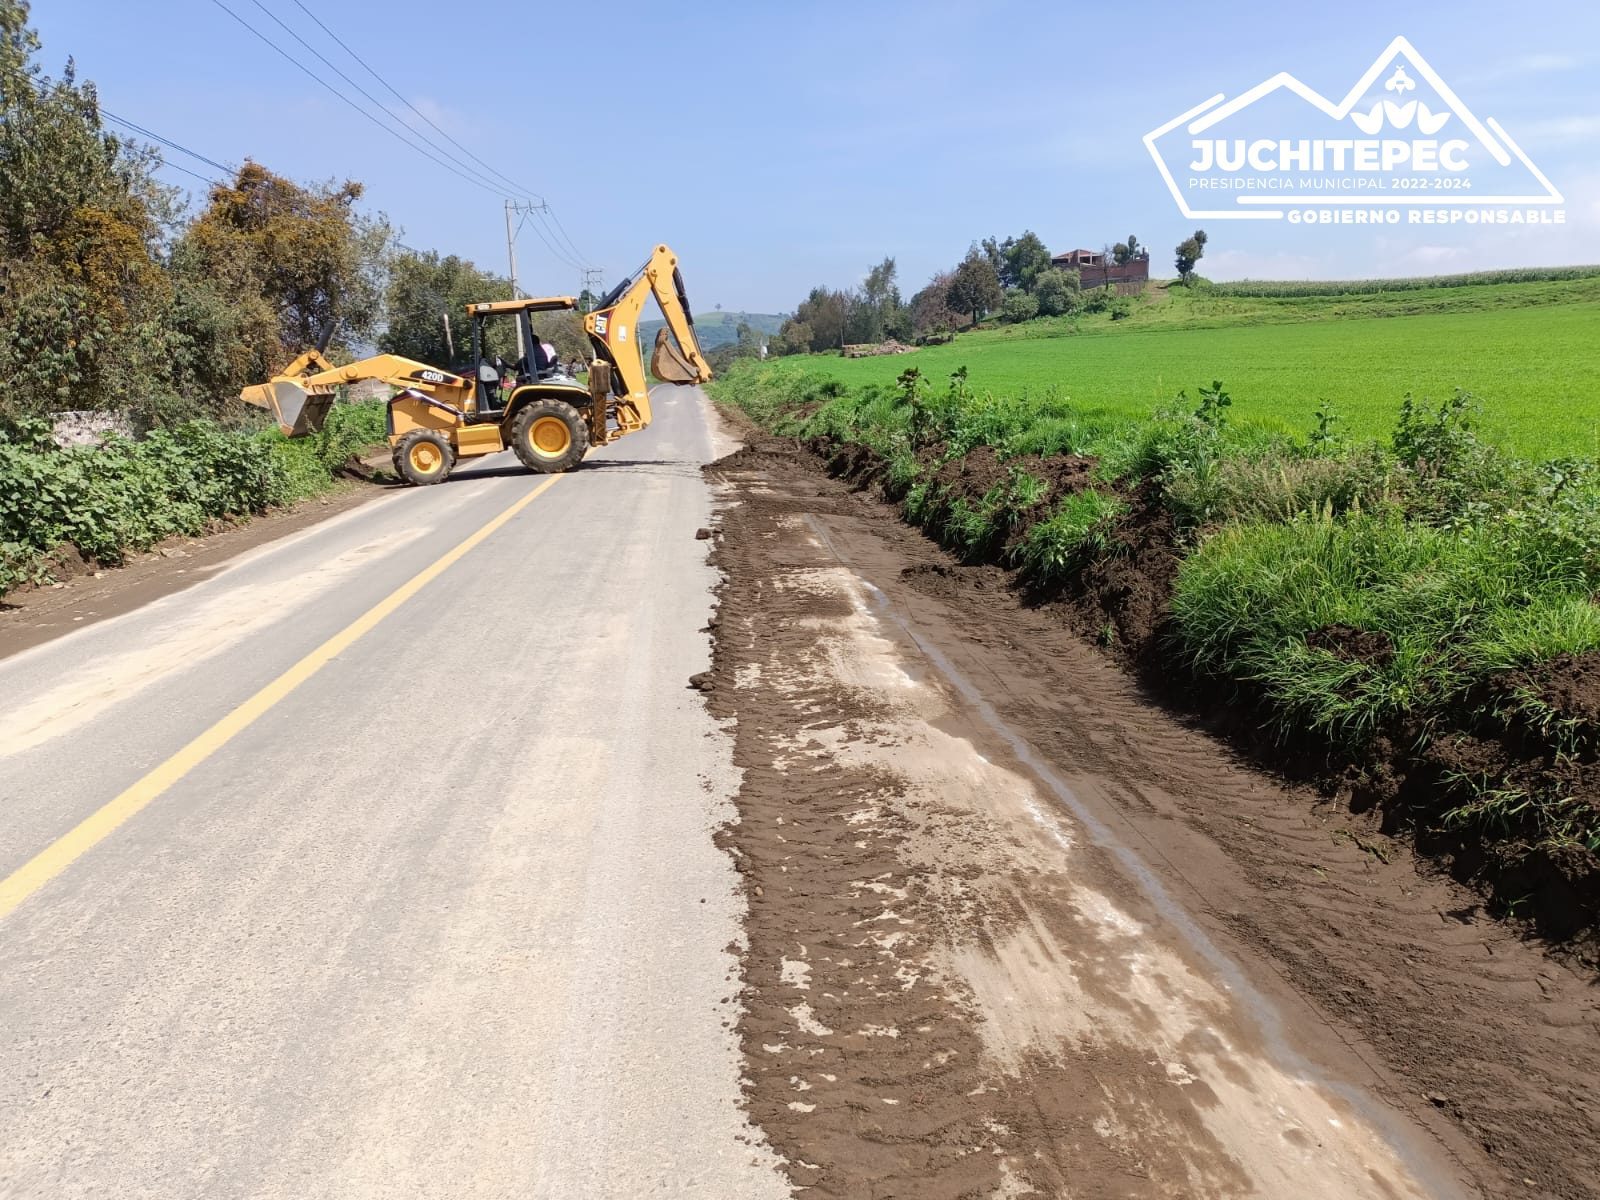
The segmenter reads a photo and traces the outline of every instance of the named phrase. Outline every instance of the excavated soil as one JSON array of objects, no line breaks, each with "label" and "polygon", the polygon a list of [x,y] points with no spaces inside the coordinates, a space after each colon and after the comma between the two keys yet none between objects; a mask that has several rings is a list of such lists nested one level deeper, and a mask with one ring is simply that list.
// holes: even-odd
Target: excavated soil
[{"label": "excavated soil", "polygon": [[[859,469],[829,480],[803,445],[763,439],[707,469],[729,499],[712,545],[723,574],[712,671],[696,684],[732,731],[743,780],[723,843],[739,864],[750,907],[740,1025],[750,1111],[807,1194],[840,1197],[1366,1195],[1596,1196],[1600,1186],[1600,1001],[1591,982],[1483,912],[1478,896],[1418,859],[1376,822],[1254,769],[1223,742],[1161,707],[1050,610],[1025,605],[998,568],[958,564],[859,489]],[[1562,711],[1592,714],[1594,661],[1555,664],[1540,684]],[[1330,627],[1328,645],[1369,656],[1384,650]],[[973,695],[952,691],[946,669],[965,678]]]},{"label": "excavated soil", "polygon": [[[1196,681],[1176,663],[1169,607],[1181,561],[1179,532],[1154,483],[1147,482],[1121,495],[1127,506],[1111,532],[1111,547],[1063,582],[1040,588],[1004,573],[988,577],[1099,646],[1134,674],[1152,697],[1227,740],[1263,767],[1295,781],[1311,783],[1357,812],[1376,811],[1384,833],[1406,836],[1458,879],[1480,890],[1501,917],[1527,924],[1588,967],[1600,970],[1600,856],[1572,839],[1554,838],[1525,812],[1511,811],[1498,838],[1451,822],[1446,814],[1477,799],[1470,781],[1487,776],[1532,794],[1567,796],[1574,828],[1592,829],[1596,822],[1579,811],[1600,804],[1600,725],[1593,716],[1600,699],[1596,656],[1564,657],[1533,672],[1507,675],[1492,684],[1506,698],[1519,691],[1542,697],[1554,721],[1535,725],[1517,716],[1517,706],[1467,697],[1425,727],[1412,721],[1381,730],[1362,747],[1339,747],[1323,739],[1286,733],[1274,722],[1275,711],[1248,683]],[[939,500],[925,521],[924,532],[938,540],[953,504],[975,505],[1019,469],[1046,480],[1055,498],[1090,486],[1095,460],[1069,455],[1001,460],[989,446],[945,462],[943,446],[931,446],[922,455]],[[829,475],[893,501],[885,461],[868,447],[816,438],[805,444]],[[1385,634],[1332,624],[1309,635],[1307,642],[1345,659],[1383,666],[1395,650]],[[1029,531],[1026,518],[996,542],[971,549],[965,567],[1002,562]],[[1577,723],[1580,752],[1550,734],[1556,722]]]}]

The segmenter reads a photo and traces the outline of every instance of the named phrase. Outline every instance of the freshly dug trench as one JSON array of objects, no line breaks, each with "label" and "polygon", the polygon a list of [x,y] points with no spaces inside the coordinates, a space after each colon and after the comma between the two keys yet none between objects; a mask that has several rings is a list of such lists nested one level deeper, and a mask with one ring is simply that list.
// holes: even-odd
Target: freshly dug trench
[{"label": "freshly dug trench", "polygon": [[[996,823],[918,792],[929,736],[889,722],[894,702],[927,682],[910,658],[892,670],[858,644],[844,652],[831,631],[861,619],[861,599],[818,588],[814,570],[845,561],[911,621],[917,644],[938,649],[979,683],[988,702],[1140,855],[1257,986],[1306,1016],[1291,1027],[1337,1057],[1354,1045],[1377,1095],[1436,1137],[1484,1195],[1600,1195],[1600,1008],[1588,982],[1485,914],[1475,896],[1420,865],[1377,826],[1241,766],[1215,740],[1167,714],[1048,611],[1023,606],[999,567],[957,564],[870,497],[818,476],[819,462],[796,443],[764,440],[710,470],[734,489],[716,553],[725,573],[709,704],[733,722],[745,783],[724,842],[740,862],[752,904],[745,964],[749,1009],[741,1024],[754,1115],[815,1195],[861,1195],[863,1178],[885,1195],[1027,1194],[1232,1194],[1222,1174],[1173,1183],[1198,1160],[1224,1171],[1227,1154],[1196,1151],[1175,1111],[1162,1110],[1169,1137],[1134,1139],[1135,1155],[1107,1154],[1091,1098],[1137,1076],[1136,1064],[1103,1058],[1062,1077],[1059,1059],[1024,1061],[1017,1079],[953,1104],[949,1091],[972,1091],[973,1016],[998,1000],[950,964],[974,960],[931,952],[972,942],[991,958],[1024,926],[1050,934],[1023,959],[1046,969],[1077,969],[1083,917],[1057,907],[1049,857],[1001,868],[1033,816]],[[886,907],[908,922],[892,959],[858,943]],[[948,1062],[932,1076],[904,1033],[925,1026]],[[916,964],[931,956],[956,988],[930,993]],[[855,1033],[830,1050],[849,1017],[902,1035]],[[979,738],[945,715],[931,728],[959,738]],[[1050,1013],[1048,989],[1023,1009]],[[1004,747],[981,750],[992,765],[1004,763]]]}]

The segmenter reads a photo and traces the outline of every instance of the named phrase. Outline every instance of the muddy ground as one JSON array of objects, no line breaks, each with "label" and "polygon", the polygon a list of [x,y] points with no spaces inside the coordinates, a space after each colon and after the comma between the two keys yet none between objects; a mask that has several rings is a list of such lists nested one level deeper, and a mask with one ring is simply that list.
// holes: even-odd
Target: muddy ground
[{"label": "muddy ground", "polygon": [[1600,1189],[1600,1000],[1593,983],[1483,913],[1475,896],[1348,811],[1254,770],[1210,734],[1162,709],[1051,612],[1022,607],[1000,572],[960,567],[880,503],[820,474],[816,460],[791,442],[763,441],[707,469],[727,490],[714,555],[724,574],[708,703],[733,728],[743,781],[724,844],[739,862],[751,907],[740,1027],[752,1113],[807,1194],[827,1196],[1595,1196]]}]

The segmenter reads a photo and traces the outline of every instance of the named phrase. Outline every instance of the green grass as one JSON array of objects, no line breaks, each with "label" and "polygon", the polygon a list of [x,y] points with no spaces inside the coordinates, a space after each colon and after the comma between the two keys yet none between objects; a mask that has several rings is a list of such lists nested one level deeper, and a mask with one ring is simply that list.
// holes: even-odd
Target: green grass
[{"label": "green grass", "polygon": [[846,384],[890,383],[910,365],[936,380],[965,364],[975,387],[999,394],[1068,397],[1083,418],[1143,418],[1157,405],[1214,378],[1225,379],[1234,398],[1234,417],[1304,433],[1320,400],[1333,401],[1348,436],[1382,438],[1391,428],[1402,395],[1442,398],[1463,387],[1483,403],[1483,435],[1516,454],[1537,458],[1600,453],[1600,279],[1581,280],[1459,286],[1328,297],[1223,297],[1174,289],[1139,305],[1131,319],[1081,318],[1074,333],[1068,320],[1048,320],[963,334],[955,342],[899,356],[850,360],[825,355],[779,360],[766,367],[775,374],[820,370]]}]

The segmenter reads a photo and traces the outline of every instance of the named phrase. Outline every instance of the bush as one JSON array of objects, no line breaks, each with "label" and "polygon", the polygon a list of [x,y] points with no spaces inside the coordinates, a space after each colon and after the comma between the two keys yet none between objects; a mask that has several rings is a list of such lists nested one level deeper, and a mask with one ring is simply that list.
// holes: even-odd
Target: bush
[{"label": "bush", "polygon": [[1001,319],[1009,323],[1022,323],[1037,317],[1040,312],[1040,303],[1036,297],[1020,288],[1014,288],[1007,291],[1001,310]]},{"label": "bush", "polygon": [[1034,293],[1038,303],[1039,314],[1047,316],[1061,316],[1076,312],[1080,303],[1080,286],[1078,273],[1057,268],[1050,268],[1040,273],[1035,282]]},{"label": "bush", "polygon": [[0,593],[39,572],[44,554],[69,543],[90,559],[110,566],[173,535],[196,536],[217,521],[251,515],[327,489],[336,469],[354,453],[384,439],[384,405],[336,405],[322,434],[293,442],[275,430],[258,433],[225,430],[211,421],[197,420],[153,432],[141,441],[113,438],[103,446],[60,449],[14,424],[0,439]]}]

